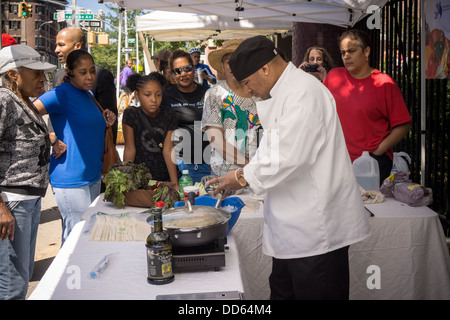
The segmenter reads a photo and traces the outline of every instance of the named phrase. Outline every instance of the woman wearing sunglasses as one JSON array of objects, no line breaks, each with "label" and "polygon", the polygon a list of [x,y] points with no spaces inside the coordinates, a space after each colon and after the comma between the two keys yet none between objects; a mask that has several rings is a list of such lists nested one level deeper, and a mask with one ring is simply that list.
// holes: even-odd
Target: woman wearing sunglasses
[{"label": "woman wearing sunglasses", "polygon": [[197,84],[194,81],[195,68],[190,54],[182,50],[176,50],[172,54],[169,64],[172,71],[172,75],[176,85],[169,87],[163,91],[162,105],[173,108],[178,117],[178,129],[175,130],[173,139],[175,146],[175,150],[177,161],[180,171],[189,170],[189,174],[192,178],[194,183],[199,182],[203,176],[211,174],[209,163],[210,151],[208,140],[203,138],[201,124],[204,102],[204,96],[208,88]]}]

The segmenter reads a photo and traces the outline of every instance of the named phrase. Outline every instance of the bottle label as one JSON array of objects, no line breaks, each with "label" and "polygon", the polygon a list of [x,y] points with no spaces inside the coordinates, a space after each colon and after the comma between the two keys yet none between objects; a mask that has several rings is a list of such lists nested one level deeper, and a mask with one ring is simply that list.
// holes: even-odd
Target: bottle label
[{"label": "bottle label", "polygon": [[173,275],[172,268],[172,252],[169,250],[159,250],[155,248],[147,248],[148,275],[149,278],[156,279],[163,279],[171,277]]},{"label": "bottle label", "polygon": [[183,182],[179,182],[179,188],[180,200],[183,201],[184,201],[184,187],[188,186],[192,186],[193,184],[193,182],[191,181],[187,181]]}]

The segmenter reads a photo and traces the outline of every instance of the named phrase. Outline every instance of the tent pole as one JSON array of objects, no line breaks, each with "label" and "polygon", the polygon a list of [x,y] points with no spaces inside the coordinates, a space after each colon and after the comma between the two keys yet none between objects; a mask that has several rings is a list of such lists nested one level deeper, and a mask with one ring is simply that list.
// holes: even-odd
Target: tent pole
[{"label": "tent pole", "polygon": [[135,50],[136,48],[136,53],[137,69],[136,68],[138,74],[139,72],[140,67],[139,50],[139,41],[137,31],[136,33],[136,45]]},{"label": "tent pole", "polygon": [[426,136],[426,94],[425,67],[426,69],[425,60],[425,12],[426,8],[425,5],[425,1],[421,0],[420,2],[421,8],[420,7],[421,23],[421,39],[420,58],[421,68],[420,77],[421,103],[420,101],[421,109],[421,131],[420,129],[421,137],[421,171],[420,184],[425,186],[425,160],[426,154],[425,150]]},{"label": "tent pole", "polygon": [[118,45],[117,64],[117,75],[116,77],[117,81],[116,86],[116,95],[117,101],[119,101],[120,89],[120,80],[119,82],[120,75],[120,71],[121,65],[120,67],[121,57],[121,43],[122,31],[121,33],[122,28],[123,8],[119,8],[119,26]]},{"label": "tent pole", "polygon": [[[151,54],[150,53],[147,45],[145,45],[143,46],[145,55],[150,68],[150,72],[157,71],[153,61],[151,58]],[[138,32],[140,40],[143,43],[145,43],[145,40],[143,35],[141,31]]]},{"label": "tent pole", "polygon": [[[123,45],[127,48],[129,46],[128,43],[128,18],[127,11],[125,8],[124,13],[124,21],[125,21],[124,25],[124,29],[125,45]],[[126,62],[129,58],[129,55],[127,51],[125,54],[125,60]]]}]

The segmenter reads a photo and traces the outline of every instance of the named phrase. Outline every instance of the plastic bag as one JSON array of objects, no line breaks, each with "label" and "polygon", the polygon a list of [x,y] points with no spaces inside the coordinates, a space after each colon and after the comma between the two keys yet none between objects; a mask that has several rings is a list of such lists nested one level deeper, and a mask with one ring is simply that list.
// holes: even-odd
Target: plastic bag
[{"label": "plastic bag", "polygon": [[379,189],[379,190],[384,196],[389,197],[393,197],[393,189],[396,183],[400,183],[405,181],[408,180],[408,174],[404,172],[398,172],[396,173],[391,175],[385,179]]},{"label": "plastic bag", "polygon": [[146,220],[148,218],[149,214],[130,212],[126,212],[119,215],[117,214],[108,214],[100,212],[94,215],[94,218],[90,219],[86,228],[90,234],[90,241],[144,241],[151,231],[151,227]]},{"label": "plastic bag", "polygon": [[421,206],[426,206],[431,204],[433,199],[432,194],[432,188],[427,188],[411,181],[407,180],[400,183],[395,184],[393,190],[393,194],[395,199],[399,201],[407,204],[412,207]]},{"label": "plastic bag", "polygon": [[407,174],[404,172],[399,172],[389,176],[389,177],[384,180],[382,185],[379,190],[382,194],[388,197],[393,197],[397,200],[410,206],[426,206],[431,204],[433,199],[432,189],[424,187],[407,179]]},{"label": "plastic bag", "polygon": [[408,164],[405,159],[407,159],[410,165],[411,163],[411,159],[409,155],[407,153],[403,152],[395,152],[393,155],[393,164],[391,172],[391,174],[394,174],[398,172],[402,172],[406,173],[406,178],[409,178],[409,168]]}]

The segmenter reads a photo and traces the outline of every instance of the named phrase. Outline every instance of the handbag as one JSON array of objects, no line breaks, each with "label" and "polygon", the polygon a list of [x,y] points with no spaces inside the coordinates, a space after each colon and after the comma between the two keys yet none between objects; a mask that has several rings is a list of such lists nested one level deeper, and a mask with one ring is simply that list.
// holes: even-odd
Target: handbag
[{"label": "handbag", "polygon": [[[120,161],[120,157],[116,148],[114,144],[112,128],[111,126],[107,126],[105,132],[105,136],[104,153],[102,159],[103,166],[102,171],[102,175],[107,174],[112,165],[113,165]],[[90,93],[92,98],[98,107],[102,115],[103,115],[104,110],[92,94]]]}]

